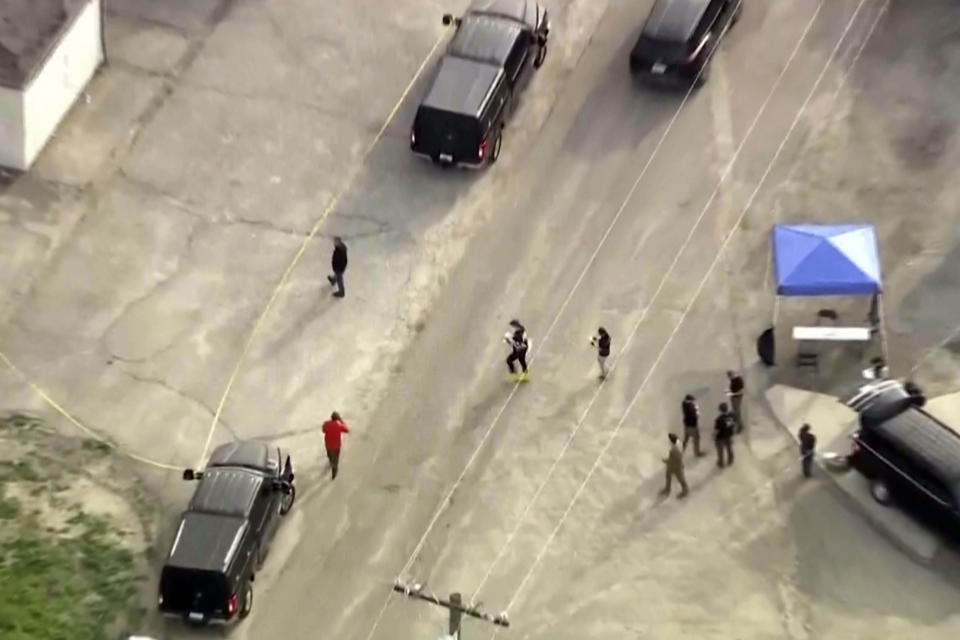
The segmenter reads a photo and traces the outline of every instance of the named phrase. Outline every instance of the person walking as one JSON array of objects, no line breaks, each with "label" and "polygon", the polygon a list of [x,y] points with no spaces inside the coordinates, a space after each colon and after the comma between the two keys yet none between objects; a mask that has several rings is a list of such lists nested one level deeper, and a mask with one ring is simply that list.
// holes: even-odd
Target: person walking
[{"label": "person walking", "polygon": [[339,458],[342,445],[342,434],[349,433],[349,428],[342,420],[338,412],[334,411],[331,415],[329,420],[323,423],[322,428],[324,436],[326,452],[330,464],[331,472],[331,479],[335,479],[338,472]]},{"label": "person walking", "polygon": [[342,298],[345,296],[344,273],[347,267],[348,261],[348,257],[347,248],[341,237],[337,236],[333,238],[334,244],[334,248],[331,260],[332,274],[327,276],[331,286],[336,286],[337,290],[333,294],[334,297]]},{"label": "person walking", "polygon": [[689,441],[693,440],[694,454],[698,457],[702,457],[706,455],[701,449],[699,425],[699,409],[693,395],[687,394],[684,398],[681,404],[684,430],[684,435],[682,443],[682,450],[684,453]]},{"label": "person walking", "polygon": [[727,375],[729,382],[729,389],[728,393],[732,406],[732,412],[736,422],[736,432],[739,433],[743,430],[742,405],[745,389],[745,385],[742,376],[732,371],[727,370]]},{"label": "person walking", "polygon": [[805,423],[801,427],[798,434],[802,466],[802,470],[804,477],[809,478],[812,476],[812,467],[815,455],[816,439],[815,435],[812,433],[810,425]]},{"label": "person walking", "polygon": [[[526,357],[530,345],[530,341],[527,336],[525,328],[518,320],[514,319],[509,323],[512,331],[505,333],[504,340],[511,348],[511,352],[506,361],[511,376],[517,381],[527,381],[529,378]],[[518,361],[521,368],[519,375],[517,375],[515,365]]]},{"label": "person walking", "polygon": [[683,461],[681,449],[678,445],[678,436],[673,433],[669,433],[668,438],[670,445],[667,458],[663,459],[665,466],[665,486],[661,491],[661,495],[670,495],[672,480],[675,476],[681,487],[681,491],[678,495],[678,498],[683,498],[687,496],[689,492],[687,483],[685,478]]},{"label": "person walking", "polygon": [[[735,429],[735,418],[726,403],[719,404],[719,414],[715,420],[714,429],[714,435],[717,454],[717,466],[722,468],[733,464],[734,460],[734,455],[732,447],[732,442]],[[726,452],[726,461],[724,454]]]},{"label": "person walking", "polygon": [[596,347],[598,351],[598,362],[600,369],[599,379],[604,380],[607,375],[606,361],[610,354],[611,338],[604,327],[599,327],[597,335],[592,337],[590,341],[591,345]]}]

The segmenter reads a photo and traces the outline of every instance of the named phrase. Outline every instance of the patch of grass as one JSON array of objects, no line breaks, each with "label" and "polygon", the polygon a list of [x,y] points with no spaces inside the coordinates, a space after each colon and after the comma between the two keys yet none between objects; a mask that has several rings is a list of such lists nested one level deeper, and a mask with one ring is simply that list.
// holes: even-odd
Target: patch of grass
[{"label": "patch of grass", "polygon": [[21,511],[19,502],[14,499],[9,499],[0,494],[0,520],[12,520],[16,518],[20,515]]},{"label": "patch of grass", "polygon": [[110,445],[101,441],[88,438],[83,440],[81,447],[83,450],[103,455],[108,454],[111,450]]},{"label": "patch of grass", "polygon": [[45,479],[44,477],[29,460],[19,460],[10,465],[10,477],[19,480],[29,482],[39,482]]},{"label": "patch of grass", "polygon": [[[18,535],[0,542],[0,638],[7,640],[99,640],[110,636],[110,629],[131,610],[138,590],[139,578],[135,556],[113,542],[110,523],[99,517],[77,513],[71,521],[81,529],[79,535],[69,538],[58,538],[42,532],[35,518],[21,513],[16,525]],[[18,508],[7,506],[8,499],[0,503],[0,510]]]}]

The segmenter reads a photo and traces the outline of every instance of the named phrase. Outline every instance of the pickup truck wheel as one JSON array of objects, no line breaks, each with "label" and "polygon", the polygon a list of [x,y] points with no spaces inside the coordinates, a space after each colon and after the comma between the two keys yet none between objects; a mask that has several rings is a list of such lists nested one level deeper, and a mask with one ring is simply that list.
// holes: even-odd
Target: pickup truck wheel
[{"label": "pickup truck wheel", "polygon": [[534,68],[539,69],[543,64],[545,60],[547,52],[547,45],[545,40],[543,43],[539,45],[538,50],[536,56],[534,60]]},{"label": "pickup truck wheel", "polygon": [[284,495],[280,508],[280,515],[286,515],[290,511],[294,503],[296,496],[296,492],[295,485],[291,484],[289,486],[290,493]]},{"label": "pickup truck wheel", "polygon": [[239,618],[242,619],[246,618],[252,610],[254,596],[252,584],[248,580],[244,587],[243,603],[242,604],[239,613]]},{"label": "pickup truck wheel", "polygon": [[891,497],[889,489],[885,482],[879,479],[873,479],[870,483],[870,493],[877,502],[883,505],[889,505],[891,502]]},{"label": "pickup truck wheel", "polygon": [[490,157],[490,164],[495,163],[499,157],[501,149],[502,143],[502,132],[497,135],[497,137],[494,142]]}]

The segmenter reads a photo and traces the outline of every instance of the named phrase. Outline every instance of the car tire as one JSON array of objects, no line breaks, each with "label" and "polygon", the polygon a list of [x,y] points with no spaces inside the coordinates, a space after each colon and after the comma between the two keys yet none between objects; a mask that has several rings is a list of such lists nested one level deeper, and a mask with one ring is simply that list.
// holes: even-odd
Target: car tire
[{"label": "car tire", "polygon": [[281,503],[280,510],[280,515],[285,516],[291,509],[295,501],[296,495],[296,489],[294,484],[289,484],[290,493],[285,495]]},{"label": "car tire", "polygon": [[892,500],[888,486],[882,479],[874,479],[870,481],[870,492],[872,496],[878,503],[886,506],[890,504]]},{"label": "car tire", "polygon": [[539,45],[538,50],[536,56],[534,60],[534,68],[539,69],[543,64],[545,60],[547,53],[547,45],[545,40],[543,44]]},{"label": "car tire", "polygon": [[245,619],[250,613],[252,609],[254,597],[252,583],[248,580],[244,587],[244,594],[243,603],[239,611],[239,619]]},{"label": "car tire", "polygon": [[502,143],[502,132],[497,135],[497,137],[494,142],[490,157],[489,163],[494,164],[497,160],[500,154]]}]

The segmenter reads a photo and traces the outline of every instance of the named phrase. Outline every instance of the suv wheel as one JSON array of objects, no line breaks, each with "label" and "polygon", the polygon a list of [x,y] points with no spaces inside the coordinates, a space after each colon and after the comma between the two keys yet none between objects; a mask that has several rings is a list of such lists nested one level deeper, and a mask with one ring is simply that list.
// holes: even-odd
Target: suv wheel
[{"label": "suv wheel", "polygon": [[280,515],[286,515],[290,511],[294,503],[296,496],[296,492],[295,485],[291,484],[289,486],[289,493],[284,495],[280,508]]},{"label": "suv wheel", "polygon": [[539,45],[536,56],[534,60],[534,68],[539,69],[543,65],[547,52],[547,45],[545,40],[543,43]]},{"label": "suv wheel", "polygon": [[502,132],[498,134],[493,146],[490,157],[490,165],[496,162],[500,154],[502,143]]},{"label": "suv wheel", "polygon": [[883,505],[889,505],[891,501],[891,497],[889,489],[885,482],[879,479],[873,479],[870,483],[870,493],[877,502]]},{"label": "suv wheel", "polygon": [[245,585],[244,588],[243,602],[239,612],[239,618],[242,619],[246,618],[252,610],[254,596],[251,582],[248,580]]}]

